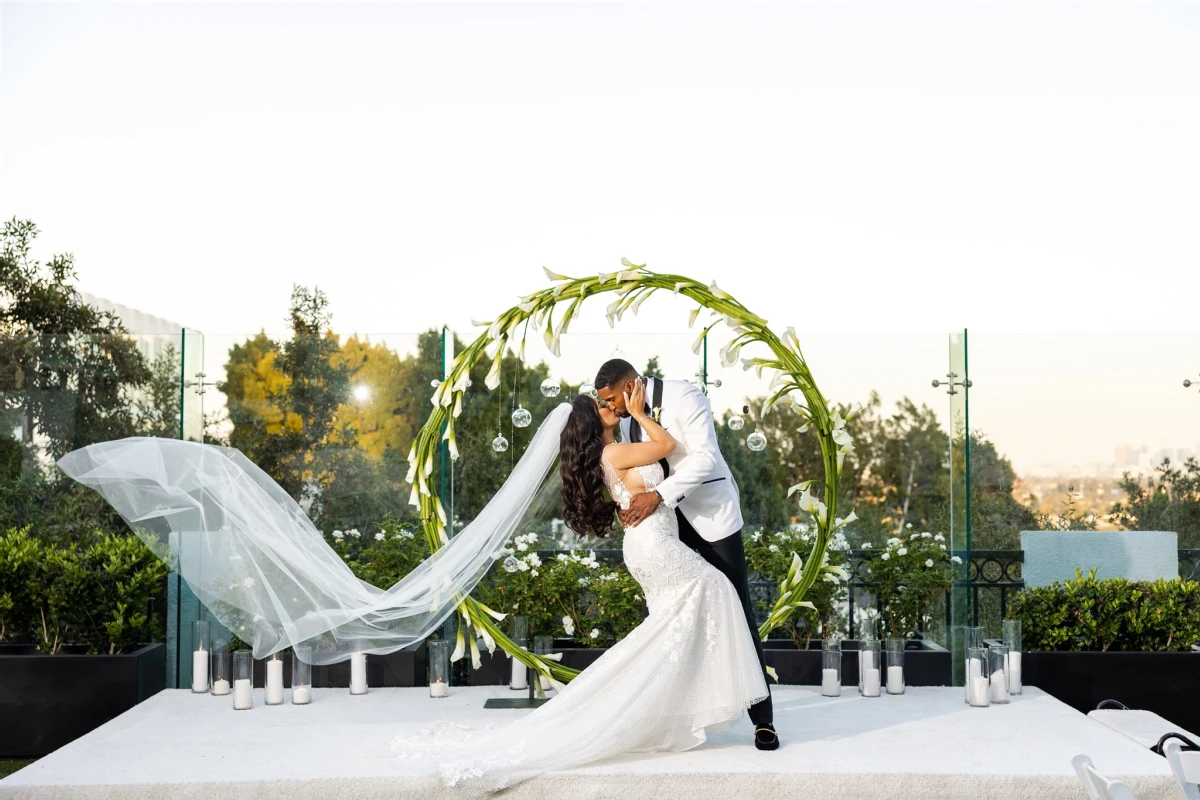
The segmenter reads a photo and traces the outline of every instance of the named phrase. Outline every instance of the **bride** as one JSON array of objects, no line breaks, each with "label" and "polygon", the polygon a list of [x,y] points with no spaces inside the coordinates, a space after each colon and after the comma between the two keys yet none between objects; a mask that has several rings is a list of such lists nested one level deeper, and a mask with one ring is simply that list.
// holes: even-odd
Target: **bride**
[{"label": "bride", "polygon": [[[725,576],[681,541],[675,512],[663,504],[647,518],[624,532],[624,562],[642,587],[649,612],[645,620],[543,706],[506,727],[470,741],[468,754],[438,761],[438,770],[446,786],[486,791],[500,789],[545,772],[609,758],[623,753],[686,750],[704,743],[708,732],[730,726],[752,705],[769,695],[738,594]],[[645,385],[638,380],[624,401],[650,441],[618,443],[613,435],[620,421],[614,410],[586,395],[575,397],[560,437],[560,462],[565,522],[578,532],[602,536],[611,530],[615,504],[604,496],[604,487],[622,508],[639,492],[652,491],[664,476],[659,461],[672,453],[676,444],[669,434],[645,412]],[[420,746],[410,736],[395,747]]]},{"label": "bride", "polygon": [[[101,492],[151,550],[177,570],[212,617],[237,634],[259,660],[293,645],[309,645],[313,664],[327,664],[348,659],[354,652],[385,653],[420,643],[441,626],[499,557],[557,459],[560,463],[565,520],[578,532],[602,535],[611,529],[616,504],[627,509],[634,494],[653,490],[665,475],[659,461],[672,453],[676,441],[645,412],[645,385],[635,380],[624,400],[649,441],[617,443],[614,434],[620,420],[611,405],[582,394],[547,417],[508,479],[475,519],[390,589],[377,588],[358,579],[295,500],[238,450],[179,440],[136,437],[91,445],[69,453],[57,463],[69,476]],[[401,755],[418,758],[446,784],[470,793],[499,789],[540,774],[633,752],[679,751],[704,743],[708,732],[731,724],[769,694],[744,610],[731,581],[680,540],[676,514],[664,504],[624,532],[624,562],[642,586],[649,613],[644,621],[542,707],[501,729],[460,737],[420,736],[394,742]]]}]

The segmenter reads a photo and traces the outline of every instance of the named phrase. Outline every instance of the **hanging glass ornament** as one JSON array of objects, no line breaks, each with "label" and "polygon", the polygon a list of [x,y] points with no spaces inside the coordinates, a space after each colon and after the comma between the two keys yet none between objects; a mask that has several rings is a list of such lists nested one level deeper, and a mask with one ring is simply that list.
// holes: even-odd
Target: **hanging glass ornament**
[{"label": "hanging glass ornament", "polygon": [[514,556],[510,555],[504,560],[503,565],[506,572],[512,573],[518,571],[518,561]]},{"label": "hanging glass ornament", "polygon": [[751,451],[759,452],[765,449],[767,445],[767,441],[765,436],[760,430],[756,430],[747,437],[746,444]]},{"label": "hanging glass ornament", "polygon": [[529,426],[532,421],[532,416],[529,411],[519,406],[512,414],[512,421],[513,425],[519,428],[524,428]]},{"label": "hanging glass ornament", "polygon": [[492,441],[492,449],[496,452],[501,453],[507,451],[509,444],[508,440],[500,432]]},{"label": "hanging glass ornament", "polygon": [[740,430],[744,427],[745,421],[741,415],[735,413],[734,415],[730,416],[726,422],[728,429],[735,431]]},{"label": "hanging glass ornament", "polygon": [[540,389],[543,396],[550,398],[557,397],[561,392],[561,387],[560,383],[552,378],[547,377],[541,384]]},{"label": "hanging glass ornament", "polygon": [[590,382],[585,382],[580,385],[579,394],[590,396],[594,398],[597,396],[595,386]]}]

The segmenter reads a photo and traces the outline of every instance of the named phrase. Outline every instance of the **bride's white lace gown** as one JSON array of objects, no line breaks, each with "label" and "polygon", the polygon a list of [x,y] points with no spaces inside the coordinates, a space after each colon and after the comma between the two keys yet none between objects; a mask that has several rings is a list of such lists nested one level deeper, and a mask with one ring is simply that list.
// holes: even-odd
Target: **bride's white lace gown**
[{"label": "bride's white lace gown", "polygon": [[[768,691],[736,591],[719,571],[679,540],[675,512],[663,504],[653,515],[624,533],[624,562],[643,588],[650,613],[647,618],[548,703],[507,726],[475,735],[438,758],[436,742],[408,736],[396,746],[403,756],[436,758],[443,783],[473,793],[500,789],[542,773],[605,759],[624,753],[687,750],[705,742],[707,732],[732,725],[748,707],[767,696]],[[604,457],[604,473],[612,496],[626,508],[632,495]],[[637,467],[649,492],[664,477],[661,465]]]}]

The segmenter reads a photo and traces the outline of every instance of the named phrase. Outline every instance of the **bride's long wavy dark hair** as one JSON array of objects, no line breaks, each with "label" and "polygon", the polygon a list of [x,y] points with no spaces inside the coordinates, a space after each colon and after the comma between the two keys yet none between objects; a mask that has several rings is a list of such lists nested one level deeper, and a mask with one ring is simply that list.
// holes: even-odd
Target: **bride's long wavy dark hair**
[{"label": "bride's long wavy dark hair", "polygon": [[579,395],[572,402],[572,410],[560,435],[560,473],[561,477],[564,521],[575,532],[602,537],[611,532],[616,504],[605,496],[601,460],[604,428],[596,402],[588,395]]}]

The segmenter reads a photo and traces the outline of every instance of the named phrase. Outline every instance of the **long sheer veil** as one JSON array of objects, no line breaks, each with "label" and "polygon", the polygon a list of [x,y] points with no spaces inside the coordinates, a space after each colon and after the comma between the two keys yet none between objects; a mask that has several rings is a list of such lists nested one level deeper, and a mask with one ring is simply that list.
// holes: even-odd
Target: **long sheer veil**
[{"label": "long sheer veil", "polygon": [[558,456],[560,435],[572,408],[564,402],[547,416],[506,482],[472,522],[394,586],[383,590],[357,579],[296,502],[264,472],[236,449],[177,440],[137,437],[96,444],[69,453],[57,463],[68,476],[100,492],[145,543],[176,570],[217,620],[251,646],[257,659],[293,645],[311,644],[318,665],[343,660],[352,652],[387,653],[418,642],[435,630],[482,578],[515,531]]}]

